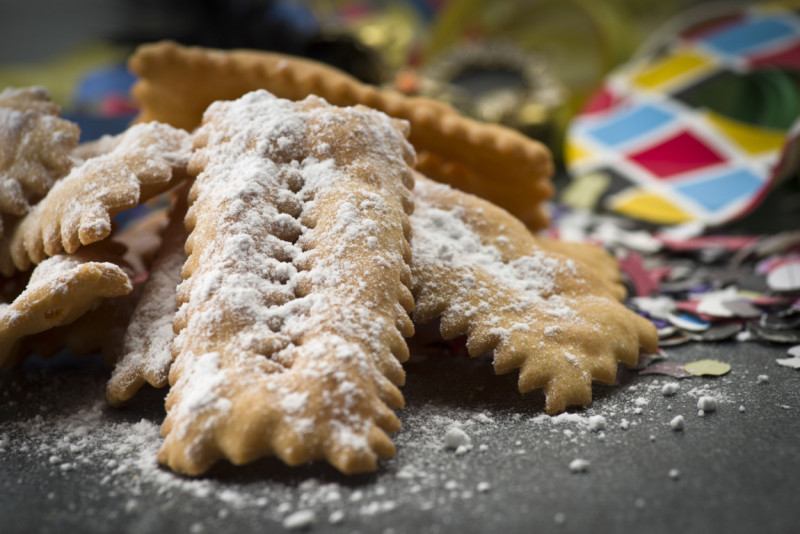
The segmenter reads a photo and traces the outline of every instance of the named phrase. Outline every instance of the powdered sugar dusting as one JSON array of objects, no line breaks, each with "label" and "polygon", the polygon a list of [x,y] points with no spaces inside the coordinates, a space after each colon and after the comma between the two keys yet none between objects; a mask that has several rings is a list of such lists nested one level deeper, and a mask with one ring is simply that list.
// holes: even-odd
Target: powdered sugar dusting
[{"label": "powdered sugar dusting", "polygon": [[[440,264],[442,269],[460,273],[462,283],[449,303],[452,315],[467,317],[479,317],[488,324],[498,323],[491,333],[504,340],[514,332],[530,332],[532,325],[529,311],[533,310],[559,320],[559,325],[547,325],[543,331],[551,337],[561,331],[564,323],[576,321],[578,317],[566,298],[557,293],[556,278],[559,273],[574,273],[575,265],[570,259],[566,261],[536,250],[518,257],[506,259],[498,248],[482,239],[476,230],[467,223],[464,207],[457,205],[444,208],[429,200],[449,186],[426,180],[419,180],[416,186],[416,206],[411,219],[414,232],[412,247],[415,269],[421,273],[433,272]],[[424,275],[416,279],[419,308],[427,308],[427,297],[437,298],[438,279],[427,280]],[[496,302],[497,286],[503,294],[513,294],[515,298]],[[502,326],[501,314],[507,318],[517,316],[520,322]]]},{"label": "powdered sugar dusting", "polygon": [[172,359],[171,347],[174,338],[173,321],[177,311],[176,294],[177,286],[181,280],[181,272],[185,257],[183,246],[186,236],[181,218],[176,221],[172,221],[165,232],[160,251],[152,266],[141,297],[128,324],[123,342],[122,352],[109,383],[109,392],[115,397],[127,397],[133,394],[138,387],[138,382],[146,380],[153,385],[162,386],[166,385],[168,372]]},{"label": "powdered sugar dusting", "polygon": [[[633,515],[641,521],[653,521],[652,512],[640,513],[630,505],[641,496],[650,503],[692,500],[719,486],[716,480],[748,469],[730,449],[739,439],[761,441],[752,424],[763,410],[775,408],[765,391],[768,386],[789,404],[795,397],[793,369],[772,369],[770,385],[759,384],[738,365],[731,374],[713,379],[694,377],[680,380],[681,388],[668,398],[660,390],[675,379],[627,373],[618,387],[598,390],[591,408],[550,417],[541,414],[541,402],[529,395],[519,396],[508,377],[492,377],[486,358],[456,360],[443,354],[412,362],[409,367],[408,407],[400,412],[404,427],[394,437],[399,452],[370,477],[341,477],[323,465],[289,468],[274,460],[243,467],[232,467],[203,478],[181,477],[158,465],[154,457],[160,441],[157,428],[163,411],[156,391],[142,391],[126,411],[109,409],[102,401],[103,373],[91,382],[77,375],[45,376],[37,370],[31,380],[6,381],[0,396],[0,460],[5,468],[0,487],[12,504],[35,485],[45,488],[35,508],[47,514],[67,514],[84,524],[114,523],[133,524],[156,519],[173,524],[181,531],[213,532],[236,528],[278,530],[286,519],[304,510],[315,514],[310,532],[326,532],[332,523],[347,531],[398,530],[417,519],[421,532],[435,532],[447,525],[471,525],[484,530],[508,515],[508,503],[531,505],[526,514],[515,512],[521,530],[534,519],[550,523],[555,512],[563,514],[567,524],[576,524],[594,510]],[[443,446],[446,436],[456,427],[469,437],[472,449],[461,456]],[[719,399],[717,411],[702,418],[695,417],[697,399],[704,395]],[[794,410],[777,410],[783,423],[771,436],[786,443],[782,428],[792,429]],[[753,474],[776,462],[776,456],[753,455]],[[579,476],[569,471],[569,463],[577,458],[588,460],[592,466]],[[670,424],[677,415],[685,418],[684,428],[677,433]],[[574,494],[592,496],[593,501],[573,500]],[[741,361],[753,361],[753,355],[739,351]],[[639,473],[633,479],[622,475],[625,470]],[[672,470],[680,473],[679,481],[666,475]],[[720,424],[731,431],[720,435]],[[310,517],[306,511],[294,520]],[[745,414],[735,407],[747,405]],[[599,429],[598,416],[606,423]]]},{"label": "powdered sugar dusting", "polygon": [[[25,214],[30,204],[42,197],[62,175],[67,172],[72,164],[69,153],[78,145],[79,131],[78,125],[59,118],[60,108],[51,102],[48,92],[42,87],[24,88],[8,88],[0,92],[0,211],[20,216]],[[2,222],[0,222],[0,235],[2,235]]]},{"label": "powdered sugar dusting", "polygon": [[[373,402],[363,387],[386,389],[383,371],[399,348],[388,340],[398,337],[399,294],[408,271],[402,198],[410,196],[401,178],[409,172],[406,159],[410,149],[396,125],[384,115],[364,108],[333,108],[315,97],[296,105],[259,90],[233,102],[217,102],[208,109],[191,169],[199,174],[190,194],[192,204],[187,215],[191,251],[178,292],[179,308],[176,323],[180,330],[174,342],[174,383],[169,420],[177,423],[176,436],[188,436],[189,428],[201,413],[208,429],[225,421],[240,386],[263,388],[264,418],[273,410],[281,409],[280,425],[299,436],[324,423],[336,445],[368,452],[367,436],[373,423],[362,408]],[[335,421],[328,421],[317,406],[335,407]],[[319,387],[313,402],[306,392]],[[286,448],[293,455],[298,449],[292,445]],[[203,430],[198,439],[211,439]],[[252,423],[254,433],[260,423]]]}]

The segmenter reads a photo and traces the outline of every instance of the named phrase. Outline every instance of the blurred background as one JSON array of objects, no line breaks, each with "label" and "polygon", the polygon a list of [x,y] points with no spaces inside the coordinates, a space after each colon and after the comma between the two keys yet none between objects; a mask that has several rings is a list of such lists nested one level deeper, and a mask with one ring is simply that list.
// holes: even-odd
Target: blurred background
[{"label": "blurred background", "polygon": [[[637,73],[663,65],[675,48],[685,49],[687,37],[721,21],[734,21],[754,5],[770,15],[777,9],[792,11],[799,2],[716,2],[693,0],[415,0],[400,1],[182,0],[0,0],[0,87],[44,85],[70,118],[80,124],[84,141],[124,129],[137,112],[127,92],[134,81],[124,62],[138,44],[164,39],[217,48],[255,48],[308,57],[337,66],[364,82],[446,101],[471,117],[512,127],[548,145],[556,158],[559,197],[582,208],[607,209],[657,224],[676,224],[694,221],[717,225],[741,218],[789,176],[795,174],[794,163],[782,163],[780,176],[772,172],[790,151],[791,129],[800,109],[800,83],[791,63],[760,66],[772,73],[753,77],[732,48],[720,52],[728,77],[678,97],[687,112],[709,109],[740,126],[753,138],[765,133],[772,135],[771,158],[759,152],[747,172],[756,176],[756,182],[737,174],[741,190],[730,206],[701,198],[701,188],[664,191],[656,187],[656,200],[650,186],[659,183],[661,168],[617,166],[617,145],[588,142],[585,132],[597,119],[597,112],[618,113],[624,106],[611,105],[632,96],[619,91],[633,64]],[[663,92],[674,101],[669,84],[647,86],[649,96]],[[694,180],[707,180],[700,167],[686,167]],[[740,159],[735,148],[712,149]],[[796,213],[798,203],[779,208]],[[762,30],[771,36],[776,30],[772,27]],[[745,146],[743,158],[753,158]],[[719,171],[718,160],[708,165]]]},{"label": "blurred background", "polygon": [[[224,48],[258,48],[314,58],[340,67],[366,82],[446,99],[464,111],[489,121],[504,122],[548,141],[600,83],[603,75],[625,60],[665,21],[697,2],[686,0],[611,0],[600,2],[589,0],[419,0],[397,1],[189,0],[0,0],[0,86],[43,84],[68,112],[123,113],[125,70],[112,68],[121,64],[137,44],[168,38],[185,44]],[[116,92],[113,104],[102,102]]]}]

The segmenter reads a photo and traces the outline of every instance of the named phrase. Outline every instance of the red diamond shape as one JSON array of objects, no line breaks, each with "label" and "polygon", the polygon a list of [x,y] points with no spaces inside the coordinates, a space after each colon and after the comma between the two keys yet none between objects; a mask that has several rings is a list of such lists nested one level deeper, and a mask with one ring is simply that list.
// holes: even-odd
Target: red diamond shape
[{"label": "red diamond shape", "polygon": [[628,157],[660,178],[667,178],[682,173],[699,169],[720,163],[726,159],[706,145],[694,135],[688,131],[682,131],[676,135],[656,145],[641,151],[629,155]]},{"label": "red diamond shape", "polygon": [[778,52],[769,52],[760,56],[755,56],[750,59],[751,64],[755,67],[781,67],[787,69],[797,69],[800,65],[800,42],[788,48],[783,49]]},{"label": "red diamond shape", "polygon": [[604,86],[589,99],[581,111],[582,114],[600,113],[612,109],[620,102],[620,98],[615,94],[608,87]]}]

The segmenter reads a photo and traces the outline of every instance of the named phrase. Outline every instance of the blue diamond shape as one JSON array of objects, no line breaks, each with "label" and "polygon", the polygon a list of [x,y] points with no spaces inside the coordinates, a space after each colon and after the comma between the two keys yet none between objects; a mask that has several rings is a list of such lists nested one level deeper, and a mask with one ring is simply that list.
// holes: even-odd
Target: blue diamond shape
[{"label": "blue diamond shape", "polygon": [[733,54],[740,54],[749,53],[797,33],[796,28],[778,17],[772,17],[747,21],[711,35],[703,40],[710,46],[724,53]]},{"label": "blue diamond shape", "polygon": [[599,141],[608,146],[614,147],[636,138],[665,124],[673,119],[673,115],[661,109],[648,105],[625,110],[611,116],[601,125],[587,130],[587,133]]},{"label": "blue diamond shape", "polygon": [[747,170],[737,169],[713,177],[690,183],[676,184],[675,189],[686,196],[713,212],[724,208],[734,201],[747,197],[759,191],[763,184],[763,180],[758,176]]}]

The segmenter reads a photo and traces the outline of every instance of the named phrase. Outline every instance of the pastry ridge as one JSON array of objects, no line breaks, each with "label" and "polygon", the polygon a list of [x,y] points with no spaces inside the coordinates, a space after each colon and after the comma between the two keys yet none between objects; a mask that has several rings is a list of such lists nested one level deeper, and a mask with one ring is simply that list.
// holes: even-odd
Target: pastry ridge
[{"label": "pastry ridge", "polygon": [[266,89],[281,98],[300,100],[313,93],[338,106],[366,105],[410,122],[409,140],[418,152],[430,152],[468,168],[481,182],[481,192],[469,189],[470,183],[458,182],[462,174],[448,175],[449,183],[467,191],[479,194],[511,211],[533,229],[539,229],[548,225],[545,210],[530,207],[540,205],[553,194],[550,178],[554,169],[550,152],[540,143],[506,127],[479,122],[463,116],[448,104],[422,97],[410,97],[364,84],[338,69],[311,60],[263,51],[241,50],[226,51],[182,46],[170,41],[141,45],[130,59],[129,68],[140,77],[132,92],[141,109],[140,121],[159,120],[190,130],[197,126],[206,107],[216,100],[234,99],[256,89]]}]

